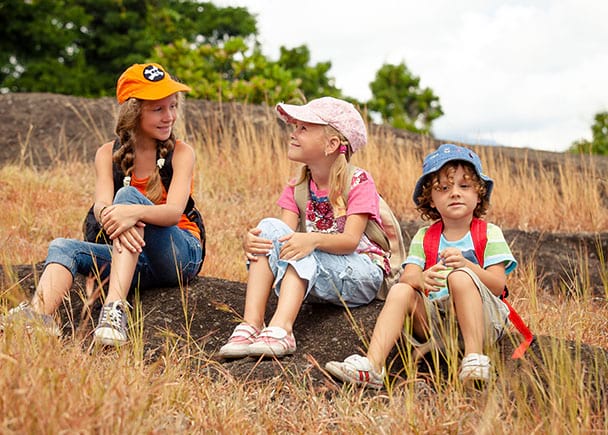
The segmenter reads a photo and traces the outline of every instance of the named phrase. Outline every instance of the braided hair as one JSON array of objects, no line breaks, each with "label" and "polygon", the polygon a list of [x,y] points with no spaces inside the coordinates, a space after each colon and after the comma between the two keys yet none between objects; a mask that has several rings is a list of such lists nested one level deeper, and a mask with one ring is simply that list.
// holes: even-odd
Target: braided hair
[{"label": "braided hair", "polygon": [[[113,162],[118,165],[126,176],[131,176],[133,171],[135,155],[134,153],[136,138],[136,133],[141,117],[143,101],[132,97],[120,106],[115,132],[119,139],[121,145],[117,151],[113,154]],[[163,188],[158,165],[156,165],[155,170],[149,178],[146,188],[146,197],[156,204],[162,198]],[[173,130],[170,136],[167,140],[162,141],[156,140],[156,159],[165,158],[174,149],[176,140]]]}]

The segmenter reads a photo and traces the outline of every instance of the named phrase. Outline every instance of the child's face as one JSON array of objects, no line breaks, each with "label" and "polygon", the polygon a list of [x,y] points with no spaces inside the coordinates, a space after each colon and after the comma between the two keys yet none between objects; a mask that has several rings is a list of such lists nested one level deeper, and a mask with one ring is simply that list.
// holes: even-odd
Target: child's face
[{"label": "child's face", "polygon": [[288,159],[309,165],[326,158],[325,151],[329,141],[326,131],[325,126],[298,121],[295,121],[295,126],[290,138],[290,142],[288,152]]},{"label": "child's face", "polygon": [[149,138],[163,141],[169,138],[177,116],[177,95],[175,94],[160,100],[151,100],[143,102],[141,115],[139,132]]},{"label": "child's face", "polygon": [[455,168],[441,168],[439,175],[439,179],[437,185],[433,187],[431,195],[431,205],[436,208],[444,221],[447,220],[457,221],[461,219],[469,219],[472,217],[476,207],[480,200],[476,183],[472,178],[470,169],[459,165]]}]

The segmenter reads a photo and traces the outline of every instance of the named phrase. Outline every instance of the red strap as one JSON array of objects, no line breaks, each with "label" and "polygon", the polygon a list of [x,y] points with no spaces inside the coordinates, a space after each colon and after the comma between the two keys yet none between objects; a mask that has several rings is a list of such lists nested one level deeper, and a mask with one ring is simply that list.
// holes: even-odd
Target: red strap
[{"label": "red strap", "polygon": [[439,249],[440,239],[442,233],[443,225],[441,219],[430,226],[427,230],[424,236],[423,241],[423,247],[425,255],[425,264],[424,271],[435,265],[437,261],[437,257]]},{"label": "red strap", "polygon": [[509,310],[509,319],[514,326],[523,337],[523,341],[514,351],[511,358],[514,359],[518,359],[522,357],[534,339],[534,336],[528,327],[519,315],[506,299],[505,297],[502,301],[506,304]]},{"label": "red strap", "polygon": [[[423,238],[423,247],[425,255],[425,270],[436,264],[443,227],[442,221],[440,220],[430,225]],[[473,217],[470,229],[476,256],[479,264],[483,269],[485,248],[487,244],[487,222],[481,219]]]},{"label": "red strap", "polygon": [[487,221],[474,217],[472,220],[470,229],[475,251],[475,254],[479,264],[483,269],[484,263],[484,258],[485,250],[487,243]]}]

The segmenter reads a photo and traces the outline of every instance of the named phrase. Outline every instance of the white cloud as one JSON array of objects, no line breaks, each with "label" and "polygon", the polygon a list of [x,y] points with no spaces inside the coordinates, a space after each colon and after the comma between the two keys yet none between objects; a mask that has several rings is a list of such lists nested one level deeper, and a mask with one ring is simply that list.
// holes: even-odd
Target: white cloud
[{"label": "white cloud", "polygon": [[382,64],[404,62],[413,73],[421,78],[421,85],[430,87],[440,99],[445,115],[434,123],[436,136],[448,139],[492,140],[503,144],[562,151],[579,138],[589,138],[594,114],[608,108],[608,89],[605,77],[608,66],[608,26],[604,23],[608,12],[608,2],[588,0],[544,0],[538,1],[430,0],[426,2],[379,0],[361,3],[348,0],[295,2],[287,0],[222,0],[215,4],[244,6],[257,16],[262,46],[268,56],[277,58],[280,45],[291,47],[307,44],[314,62],[331,61],[336,84],[346,94],[364,100],[370,97],[369,84]]}]

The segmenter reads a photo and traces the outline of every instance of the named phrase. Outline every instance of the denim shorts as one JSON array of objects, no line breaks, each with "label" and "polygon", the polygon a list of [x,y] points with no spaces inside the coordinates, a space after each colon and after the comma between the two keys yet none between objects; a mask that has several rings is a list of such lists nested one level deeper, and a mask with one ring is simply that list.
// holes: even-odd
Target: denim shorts
[{"label": "denim shorts", "polygon": [[352,307],[368,304],[375,298],[382,284],[384,275],[382,270],[365,254],[354,253],[346,255],[337,255],[318,250],[299,260],[282,260],[278,258],[282,245],[277,239],[294,232],[291,228],[278,218],[266,218],[261,221],[258,226],[261,231],[260,237],[266,238],[273,241],[273,247],[268,255],[269,265],[275,278],[274,285],[275,294],[279,295],[282,281],[288,266],[291,265],[301,279],[308,281],[305,297],[312,302],[327,302],[338,305]]},{"label": "denim shorts", "polygon": [[[164,227],[148,224],[144,229],[144,237],[145,245],[142,252],[139,256],[131,287],[142,289],[157,287],[170,287],[189,280],[196,275],[202,260],[202,249],[200,241],[191,233],[176,226]],[[45,265],[52,263],[60,264],[67,268],[74,278],[77,274],[89,275],[91,273],[98,274],[103,279],[109,275],[112,255],[112,245],[99,244],[73,239],[59,238],[52,241],[49,246]],[[132,186],[120,188],[114,198],[114,204],[138,204],[153,205],[151,201]]]}]

